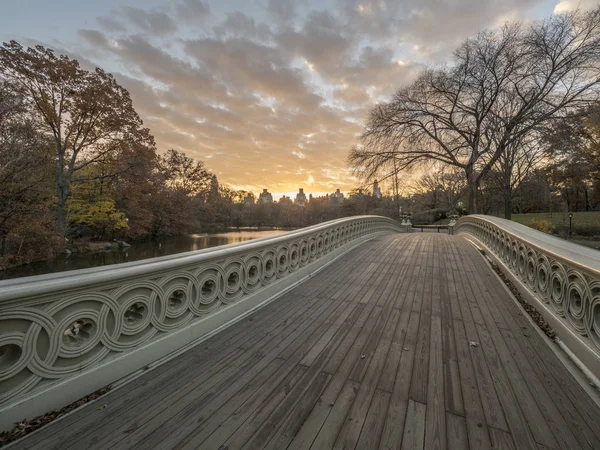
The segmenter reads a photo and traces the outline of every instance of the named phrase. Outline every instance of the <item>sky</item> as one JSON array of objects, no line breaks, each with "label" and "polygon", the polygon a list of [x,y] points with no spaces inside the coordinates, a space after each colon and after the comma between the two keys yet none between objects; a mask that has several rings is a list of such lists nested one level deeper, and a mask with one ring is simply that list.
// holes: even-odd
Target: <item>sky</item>
[{"label": "sky", "polygon": [[[396,89],[411,82],[422,68],[449,63],[453,50],[462,40],[482,29],[497,27],[510,20],[536,20],[578,7],[577,0],[125,0],[0,0],[0,41],[16,40],[25,45],[40,44],[77,59],[86,68],[100,67],[111,72],[131,94],[136,109],[155,137],[159,153],[174,148],[202,161],[229,187],[258,193],[265,187],[277,198],[284,194],[292,196],[301,187],[317,196],[337,189],[346,192],[358,186],[347,164],[348,151],[356,143],[369,109],[378,102],[385,102]],[[580,7],[595,7],[596,0],[582,0]]]}]

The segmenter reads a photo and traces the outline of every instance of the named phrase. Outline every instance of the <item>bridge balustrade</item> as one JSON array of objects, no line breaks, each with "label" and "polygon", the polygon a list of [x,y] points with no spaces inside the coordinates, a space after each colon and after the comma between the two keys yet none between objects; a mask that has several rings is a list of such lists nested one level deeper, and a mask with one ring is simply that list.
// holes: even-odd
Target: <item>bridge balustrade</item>
[{"label": "bridge balustrade", "polygon": [[16,420],[33,416],[64,405],[119,379],[172,356],[249,314],[353,247],[381,232],[400,231],[399,224],[391,219],[375,216],[360,216],[336,220],[280,235],[209,249],[130,263],[25,278],[0,282],[0,429],[8,427]]}]

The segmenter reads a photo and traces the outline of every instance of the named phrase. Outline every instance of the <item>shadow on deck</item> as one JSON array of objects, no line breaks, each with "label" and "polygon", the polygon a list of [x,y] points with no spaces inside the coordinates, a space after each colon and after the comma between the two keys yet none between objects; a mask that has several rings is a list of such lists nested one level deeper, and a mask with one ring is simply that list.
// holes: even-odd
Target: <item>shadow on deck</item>
[{"label": "shadow on deck", "polygon": [[306,282],[253,315],[190,350],[68,416],[17,442],[15,448],[39,449],[178,448],[326,449],[330,448],[385,449],[449,448],[550,449],[600,448],[600,410],[526,318],[476,250],[462,237],[444,234],[420,233],[381,236],[350,252]]}]

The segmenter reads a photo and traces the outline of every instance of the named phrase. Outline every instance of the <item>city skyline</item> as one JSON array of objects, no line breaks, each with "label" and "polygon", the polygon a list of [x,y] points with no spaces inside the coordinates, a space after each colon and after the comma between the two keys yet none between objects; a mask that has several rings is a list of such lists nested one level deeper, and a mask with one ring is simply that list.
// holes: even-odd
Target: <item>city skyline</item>
[{"label": "city skyline", "polygon": [[529,0],[441,2],[433,1],[338,0],[310,1],[277,0],[220,2],[209,0],[109,0],[102,2],[82,2],[74,0],[57,0],[50,9],[43,0],[4,0],[0,20],[0,40],[15,39],[25,45],[41,44],[78,59],[85,68],[97,66],[115,74],[117,81],[130,91],[135,107],[155,137],[160,153],[172,147],[204,161],[223,183],[235,189],[261,192],[261,180],[269,179],[275,197],[294,193],[297,185],[323,195],[336,189],[348,192],[357,185],[346,163],[347,154],[362,130],[365,114],[377,102],[386,101],[396,88],[411,82],[424,66],[444,64],[460,41],[485,27],[496,27],[508,20],[532,20],[578,7],[594,6],[593,0]]}]

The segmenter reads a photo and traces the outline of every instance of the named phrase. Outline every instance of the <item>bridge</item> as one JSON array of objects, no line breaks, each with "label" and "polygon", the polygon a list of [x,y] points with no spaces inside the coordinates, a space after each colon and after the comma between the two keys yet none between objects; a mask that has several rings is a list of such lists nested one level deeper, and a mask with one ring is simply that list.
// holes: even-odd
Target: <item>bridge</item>
[{"label": "bridge", "polygon": [[503,219],[480,216],[463,217],[448,233],[415,233],[388,218],[364,216],[341,219],[274,237],[139,262],[0,282],[0,430],[10,429],[15,423],[66,405],[107,386],[108,392],[7,446],[12,449],[123,449],[127,448],[202,449],[328,449],[596,449],[600,448],[600,399],[597,388],[600,371],[600,254]]}]

